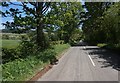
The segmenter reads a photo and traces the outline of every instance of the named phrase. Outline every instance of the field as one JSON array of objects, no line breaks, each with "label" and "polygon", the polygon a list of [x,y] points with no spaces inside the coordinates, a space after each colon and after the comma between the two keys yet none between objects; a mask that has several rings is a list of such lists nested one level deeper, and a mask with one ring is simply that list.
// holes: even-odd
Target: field
[{"label": "field", "polygon": [[9,48],[13,49],[11,48],[16,48],[19,44],[21,41],[22,40],[28,40],[28,38],[27,34],[20,34],[6,33],[0,33],[0,39],[1,37],[0,42],[0,47],[11,49]]},{"label": "field", "polygon": [[12,48],[16,48],[19,44],[21,41],[22,40],[7,40],[3,39],[5,40],[0,40],[1,41],[0,46],[4,48],[9,48],[7,49]]},{"label": "field", "polygon": [[51,57],[54,58],[53,56],[57,56],[56,57],[66,49],[67,49],[71,46],[68,44],[53,44],[53,49],[46,49],[45,51],[41,52],[40,52],[37,54],[31,54],[28,56],[24,58],[15,59],[17,58],[15,57],[22,56],[27,56],[25,55],[27,54],[25,53],[30,51],[26,49],[25,48],[25,52],[23,51],[16,50],[21,42],[23,35],[26,41],[27,38],[28,37],[23,34],[22,36],[18,34],[3,34],[2,37],[4,39],[0,39],[0,47],[5,48],[7,48],[7,50],[4,49],[4,53],[2,53],[3,55],[4,61],[6,61],[6,63],[4,63],[2,67],[3,67],[4,71],[3,69],[2,72],[3,80],[10,81],[10,80],[13,81],[13,80],[16,81],[21,80],[21,81],[30,79],[32,77],[38,72],[36,71],[39,71],[45,67],[45,66],[47,66],[45,65],[50,63]]}]

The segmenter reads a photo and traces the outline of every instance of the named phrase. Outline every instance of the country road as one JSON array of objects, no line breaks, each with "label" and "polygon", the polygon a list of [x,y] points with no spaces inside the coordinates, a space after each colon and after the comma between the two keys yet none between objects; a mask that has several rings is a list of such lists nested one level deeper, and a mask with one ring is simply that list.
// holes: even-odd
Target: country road
[{"label": "country road", "polygon": [[[52,69],[51,69],[45,74],[40,78],[39,77],[38,81],[118,81],[118,69],[119,71],[118,65],[117,55],[114,54],[110,52],[105,50],[105,49],[98,48],[97,46],[73,46],[75,47],[71,47],[63,56],[59,61],[57,65],[54,65]],[[117,58],[117,59],[113,59],[115,58]],[[113,57],[114,55],[114,58]]]}]

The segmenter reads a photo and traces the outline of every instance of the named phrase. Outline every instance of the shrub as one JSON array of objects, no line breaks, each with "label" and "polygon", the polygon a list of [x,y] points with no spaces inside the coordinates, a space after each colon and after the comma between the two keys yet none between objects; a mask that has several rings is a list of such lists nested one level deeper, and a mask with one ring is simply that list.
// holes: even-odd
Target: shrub
[{"label": "shrub", "polygon": [[26,35],[21,35],[19,36],[21,40],[28,40],[28,36]]},{"label": "shrub", "polygon": [[25,79],[27,76],[27,75],[35,73],[34,72],[34,68],[36,68],[38,64],[39,65],[41,69],[44,65],[44,64],[49,63],[54,63],[52,62],[56,60],[56,56],[55,56],[56,54],[54,50],[52,49],[48,49],[44,51],[39,53],[38,55],[33,55],[33,54],[28,56],[24,59],[15,59],[14,61],[10,62],[7,63],[2,65],[3,71],[2,70],[3,74],[2,73],[3,77],[3,81],[11,81],[15,80],[13,81]]},{"label": "shrub", "polygon": [[37,53],[37,46],[34,42],[26,41],[22,41],[19,47],[21,54],[21,59],[23,56],[23,58],[31,54],[33,54]]},{"label": "shrub", "polygon": [[6,34],[2,34],[2,39],[9,39],[9,35]]},{"label": "shrub", "polygon": [[26,79],[28,75],[29,75],[33,74],[34,70],[33,70],[37,65],[41,65],[41,68],[43,66],[41,64],[43,63],[40,61],[40,60],[33,56],[32,56],[30,57],[29,57],[25,59],[18,59],[12,62],[7,63],[3,65],[2,66],[2,75],[3,79],[1,80],[6,81],[17,81],[21,80],[22,81]]},{"label": "shrub", "polygon": [[20,45],[16,48],[11,49],[9,48],[10,49],[6,48],[2,48],[2,55],[3,63],[8,63],[6,62],[12,61],[19,58],[25,58],[30,55],[33,54],[37,53],[36,44],[32,43],[34,42],[26,41],[22,41]]},{"label": "shrub", "polygon": [[[68,44],[64,44],[60,45],[61,44],[57,45],[56,44],[53,48],[55,49],[47,49],[39,53],[35,54],[32,53],[28,55],[30,56],[27,55],[27,57],[23,59],[15,59],[14,61],[3,64],[2,65],[2,77],[3,79],[1,80],[6,81],[22,81],[27,79],[33,76],[35,72],[34,70],[38,70],[42,69],[45,65],[45,64],[52,63],[50,64],[55,63],[53,62],[57,60],[56,57],[56,52],[57,54],[61,52],[70,46]],[[28,45],[28,47],[31,42],[26,41],[26,44],[25,41],[23,46],[26,45]]]},{"label": "shrub", "polygon": [[48,49],[44,51],[39,53],[38,58],[45,63],[46,62],[50,62],[54,59],[56,59],[55,54],[56,56],[56,52],[52,49]]},{"label": "shrub", "polygon": [[60,44],[64,44],[64,41],[62,40],[58,40],[60,41],[51,41],[51,44],[54,45]]},{"label": "shrub", "polygon": [[12,49],[2,48],[2,63],[6,63],[14,60],[19,58],[20,54],[19,50],[17,49]]},{"label": "shrub", "polygon": [[69,42],[71,46],[78,44],[77,43],[77,41],[73,40],[74,41],[70,40]]}]

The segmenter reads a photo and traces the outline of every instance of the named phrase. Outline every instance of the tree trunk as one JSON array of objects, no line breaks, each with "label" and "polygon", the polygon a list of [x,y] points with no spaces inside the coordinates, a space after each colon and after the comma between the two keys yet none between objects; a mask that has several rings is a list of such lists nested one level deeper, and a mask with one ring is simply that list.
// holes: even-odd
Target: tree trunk
[{"label": "tree trunk", "polygon": [[45,39],[43,30],[43,26],[42,25],[44,24],[39,24],[39,26],[37,28],[37,42],[38,48],[43,49],[45,48]]},{"label": "tree trunk", "polygon": [[44,26],[42,19],[41,19],[43,15],[42,14],[42,7],[43,9],[42,5],[43,7],[43,2],[37,2],[36,12],[37,16],[36,15],[37,23],[37,37],[36,41],[38,46],[38,49],[44,49],[45,47],[45,39],[43,30]]}]

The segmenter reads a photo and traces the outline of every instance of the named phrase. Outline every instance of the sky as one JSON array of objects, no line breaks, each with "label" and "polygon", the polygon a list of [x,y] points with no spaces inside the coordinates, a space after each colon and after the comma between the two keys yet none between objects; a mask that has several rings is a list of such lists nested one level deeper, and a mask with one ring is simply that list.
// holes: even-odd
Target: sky
[{"label": "sky", "polygon": [[[6,21],[13,22],[13,18],[11,17],[2,17],[0,14],[0,29],[4,29],[6,27],[1,25],[3,24],[1,23],[5,23]],[[6,8],[7,7],[1,7],[0,5],[0,10],[5,11],[10,9],[11,8],[17,8],[21,10],[23,8],[15,5],[10,5],[10,6]],[[82,2],[83,5],[85,3],[81,0],[79,1]],[[32,7],[32,5],[27,5],[30,7]],[[17,0],[11,0],[13,2]],[[20,2],[16,2],[14,3],[18,3]],[[24,14],[23,13],[23,15],[24,15]]]},{"label": "sky", "polygon": [[[1,25],[3,24],[1,23],[5,23],[6,21],[13,22],[13,18],[11,17],[4,17],[0,16],[1,17],[0,22],[0,29],[4,29],[6,27]],[[9,7],[1,7],[0,5],[0,8],[3,12],[10,9],[11,8],[17,9],[18,8],[20,10],[22,10],[22,7],[14,5],[10,5]],[[19,4],[21,2],[13,2],[17,0],[12,0],[12,2],[16,3],[14,4]],[[27,6],[31,7],[33,6],[29,5]],[[23,17],[25,14],[22,14]]]}]

